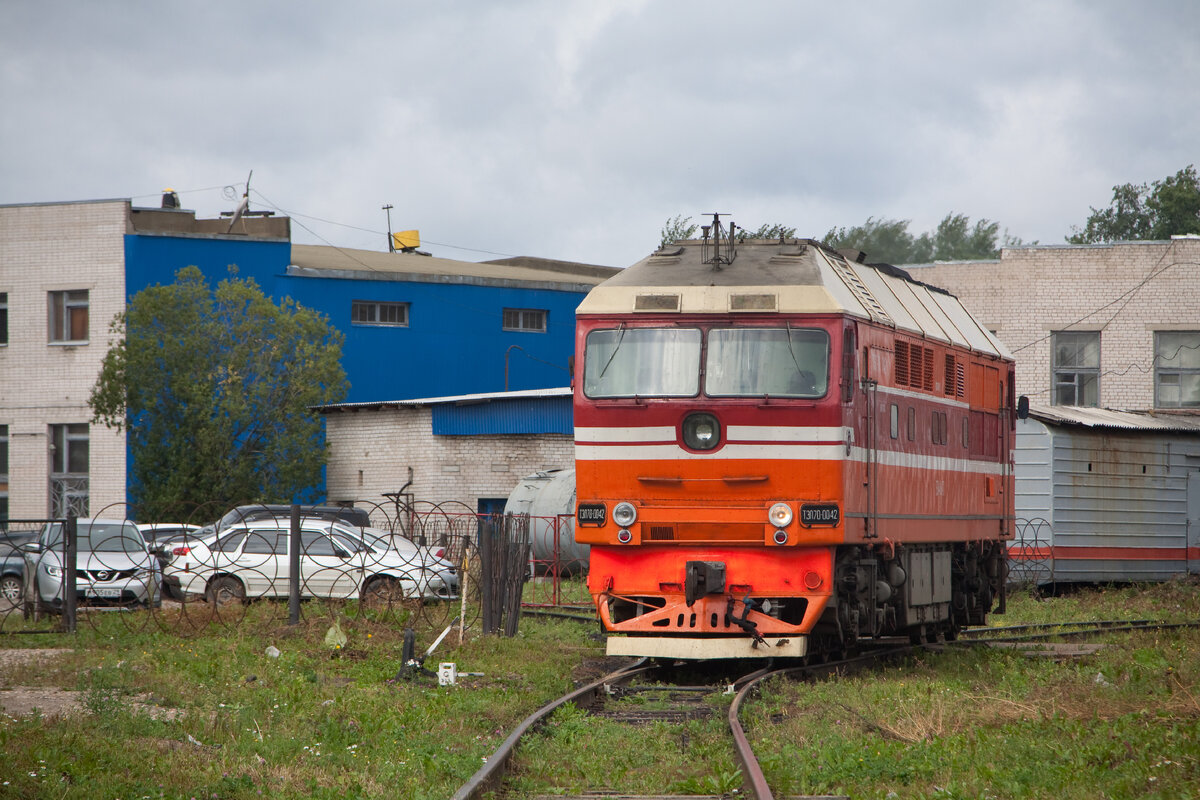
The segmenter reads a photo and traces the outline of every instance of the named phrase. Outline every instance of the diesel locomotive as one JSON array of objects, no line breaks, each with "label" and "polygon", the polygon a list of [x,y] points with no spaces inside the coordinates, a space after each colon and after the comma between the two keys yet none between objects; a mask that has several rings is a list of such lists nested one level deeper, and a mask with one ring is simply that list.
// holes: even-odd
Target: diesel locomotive
[{"label": "diesel locomotive", "polygon": [[573,376],[577,499],[575,537],[590,547],[589,590],[608,637],[608,653],[670,659],[801,657],[883,636],[907,636],[915,642],[954,637],[963,626],[983,623],[991,610],[1004,611],[1005,542],[1013,536],[1014,366],[1004,346],[952,296],[893,266],[863,263],[864,255],[805,239],[743,240],[716,215],[701,239],[672,243],[594,288],[578,308]]}]

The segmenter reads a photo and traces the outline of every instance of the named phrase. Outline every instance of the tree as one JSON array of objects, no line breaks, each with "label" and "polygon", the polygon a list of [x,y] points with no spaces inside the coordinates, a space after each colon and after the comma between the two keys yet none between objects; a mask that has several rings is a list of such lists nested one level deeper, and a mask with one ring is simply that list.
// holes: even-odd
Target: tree
[{"label": "tree", "polygon": [[[910,220],[876,219],[870,216],[863,225],[830,229],[823,238],[824,243],[836,249],[855,249],[865,252],[871,263],[909,264],[925,263],[937,260],[973,260],[998,258],[1000,246],[1017,246],[1023,243],[1021,239],[1004,234],[999,244],[999,223],[983,219],[972,224],[966,215],[949,213],[934,230],[915,237],[908,231]],[[795,238],[797,228],[777,223],[761,225],[758,229],[739,228],[738,240]],[[668,220],[662,231],[660,248],[676,240],[691,238],[697,227],[687,218],[677,216]]]},{"label": "tree", "polygon": [[745,228],[739,228],[737,234],[739,241],[744,241],[748,239],[788,239],[796,237],[796,228],[777,223],[775,224],[763,224],[758,229],[751,231]]},{"label": "tree", "polygon": [[150,286],[132,297],[126,310],[115,318],[110,329],[117,338],[108,351],[89,399],[95,421],[127,433],[131,457],[130,492],[139,519],[189,518],[195,510],[212,502],[223,508],[253,502],[283,502],[312,499],[310,488],[319,483],[326,455],[321,423],[310,407],[341,401],[349,388],[340,360],[343,337],[323,316],[286,298],[279,306],[265,296],[252,279],[226,278],[213,291],[197,267],[179,269],[175,284]]},{"label": "tree", "polygon": [[907,229],[909,220],[888,220],[869,217],[863,225],[846,228],[833,228],[824,235],[823,241],[828,245],[837,249],[856,249],[866,253],[871,261],[895,264],[913,263],[914,239]]},{"label": "tree", "polygon": [[[909,220],[891,220],[870,218],[861,226],[831,229],[824,237],[825,243],[836,248],[853,248],[866,253],[869,261],[896,264],[926,263],[936,260],[973,260],[998,258],[1000,246],[998,242],[999,224],[982,218],[972,225],[966,215],[949,213],[934,230],[914,237],[908,231]],[[1006,232],[1003,238],[1004,247],[1022,244],[1019,238],[1009,236]]]},{"label": "tree", "polygon": [[1189,165],[1175,174],[1147,185],[1129,183],[1113,187],[1113,196],[1109,207],[1104,209],[1091,208],[1091,213],[1082,229],[1072,225],[1073,234],[1067,237],[1067,242],[1075,244],[1091,244],[1116,241],[1164,240],[1176,235],[1200,233],[1200,180],[1193,165]]},{"label": "tree", "polygon": [[691,217],[685,217],[678,215],[673,218],[668,218],[661,231],[659,250],[677,241],[692,239],[699,226],[691,222]]}]

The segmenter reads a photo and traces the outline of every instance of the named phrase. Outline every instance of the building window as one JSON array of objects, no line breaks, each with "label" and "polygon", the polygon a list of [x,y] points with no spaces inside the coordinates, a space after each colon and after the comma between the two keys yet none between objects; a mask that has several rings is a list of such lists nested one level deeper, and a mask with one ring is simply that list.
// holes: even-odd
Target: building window
[{"label": "building window", "polygon": [[1053,401],[1055,405],[1082,406],[1095,407],[1099,405],[1100,332],[1054,332],[1052,336],[1053,342]]},{"label": "building window", "polygon": [[50,460],[51,464],[50,487],[51,504],[50,513],[53,518],[63,518],[69,515],[88,517],[89,475],[89,443],[88,424],[76,424],[50,425]]},{"label": "building window", "polygon": [[352,301],[351,323],[355,325],[389,326],[402,327],[407,327],[409,323],[408,311],[409,303],[361,301]]},{"label": "building window", "polygon": [[1200,331],[1185,332],[1155,332],[1155,408],[1200,408]]},{"label": "building window", "polygon": [[49,292],[49,342],[75,343],[86,342],[88,338],[88,322],[89,294],[87,290]]},{"label": "building window", "polygon": [[8,344],[8,318],[7,293],[0,292],[0,346],[4,346]]},{"label": "building window", "polygon": [[503,330],[510,331],[546,332],[546,322],[547,314],[546,310],[530,309],[516,309],[506,308],[503,312]]}]

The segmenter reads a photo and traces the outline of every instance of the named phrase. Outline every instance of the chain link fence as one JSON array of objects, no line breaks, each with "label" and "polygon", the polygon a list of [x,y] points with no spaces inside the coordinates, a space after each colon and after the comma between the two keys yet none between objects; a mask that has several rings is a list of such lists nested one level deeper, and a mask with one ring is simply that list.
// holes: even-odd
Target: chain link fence
[{"label": "chain link fence", "polygon": [[260,505],[239,507],[204,525],[175,521],[137,525],[124,506],[109,507],[94,518],[35,521],[0,532],[0,553],[4,566],[0,590],[0,633],[74,631],[77,625],[96,625],[115,614],[129,631],[160,629],[188,637],[214,626],[275,626],[317,619],[363,619],[390,626],[443,629],[456,621],[459,628],[515,634],[524,593],[539,568],[554,578],[545,594],[557,599],[561,569],[555,564],[534,565],[529,558],[529,518],[478,514],[462,503],[394,503],[299,507]]},{"label": "chain link fence", "polygon": [[1053,536],[1052,528],[1049,522],[1042,518],[1029,519],[1019,518],[1015,521],[1015,536],[1008,544],[1008,581],[1010,585],[1035,588],[1042,585],[1053,583],[1055,579],[1053,552],[1052,548]]}]

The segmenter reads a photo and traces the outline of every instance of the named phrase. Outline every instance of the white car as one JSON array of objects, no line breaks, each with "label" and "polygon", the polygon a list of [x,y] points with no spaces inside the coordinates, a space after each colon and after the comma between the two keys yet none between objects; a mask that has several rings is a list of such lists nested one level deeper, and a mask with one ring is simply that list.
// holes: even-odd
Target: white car
[{"label": "white car", "polygon": [[[360,530],[340,522],[303,517],[300,534],[299,580],[301,597],[336,598],[356,598],[389,602],[404,599],[456,599],[458,582],[454,565],[425,548],[400,544],[388,532],[371,529]],[[268,519],[233,526],[214,538],[186,542],[172,550],[162,578],[167,595],[179,597],[202,595],[210,602],[221,603],[264,597],[288,597],[290,580],[289,525]]]}]

